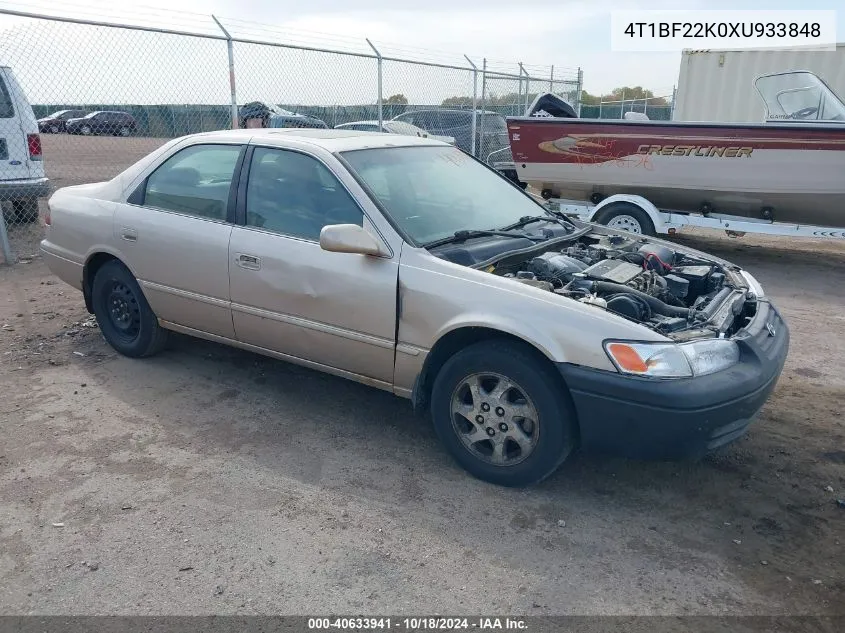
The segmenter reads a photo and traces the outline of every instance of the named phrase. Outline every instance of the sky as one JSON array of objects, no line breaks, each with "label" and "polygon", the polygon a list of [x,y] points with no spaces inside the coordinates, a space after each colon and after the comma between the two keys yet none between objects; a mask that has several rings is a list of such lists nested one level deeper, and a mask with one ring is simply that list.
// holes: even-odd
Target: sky
[{"label": "sky", "polygon": [[[0,0],[0,8],[136,23],[210,33],[217,30],[209,15],[216,14],[234,36],[278,40],[319,47],[368,52],[367,37],[383,54],[465,65],[464,53],[480,66],[485,56],[493,69],[518,73],[517,62],[524,62],[529,74],[546,75],[553,63],[556,76],[573,76],[579,67],[583,72],[585,90],[593,94],[606,93],[621,85],[641,85],[659,95],[670,95],[678,79],[681,52],[633,53],[610,51],[610,15],[613,10],[680,9],[796,9],[797,3],[783,0],[545,0],[432,0],[404,3],[394,0],[180,0],[178,13],[171,10],[177,3],[165,0]],[[228,96],[228,78],[212,90],[203,83],[211,78],[219,84],[219,66],[226,63],[225,47],[213,42],[185,49],[177,42],[156,40],[148,35],[105,42],[70,25],[60,28],[0,15],[0,32],[12,27],[15,37],[0,36],[0,64],[10,57],[19,64],[45,64],[35,51],[21,49],[24,39],[37,43],[43,56],[50,57],[50,67],[38,67],[38,72],[54,73],[56,65],[68,64],[64,77],[71,80],[85,53],[123,59],[111,70],[119,83],[144,85],[162,98],[186,100],[186,95],[208,92],[207,99]],[[261,50],[254,46],[235,51],[244,92],[260,98],[262,73],[270,73],[272,83],[285,84],[284,94],[303,94],[313,101],[328,91],[371,93],[373,72],[370,60],[343,59],[341,64],[328,64],[326,56]],[[430,92],[437,96],[470,92],[466,73],[424,73],[396,64],[385,70],[385,91]],[[838,9],[838,40],[845,40],[845,0],[803,0],[800,9]],[[169,90],[165,77],[149,72],[150,66],[184,78],[177,90]],[[75,89],[52,74],[49,83],[69,96]],[[21,79],[40,95],[47,86],[32,86],[36,77]],[[514,87],[508,81],[493,87],[501,93]]]}]

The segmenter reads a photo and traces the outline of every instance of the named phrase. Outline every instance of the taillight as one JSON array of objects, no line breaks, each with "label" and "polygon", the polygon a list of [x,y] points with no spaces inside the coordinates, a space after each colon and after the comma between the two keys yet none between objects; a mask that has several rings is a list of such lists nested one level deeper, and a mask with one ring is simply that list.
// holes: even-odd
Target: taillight
[{"label": "taillight", "polygon": [[40,136],[39,134],[27,134],[27,140],[30,160],[37,161],[42,160],[42,148]]},{"label": "taillight", "polygon": [[51,209],[49,201],[48,201],[46,205],[46,209],[47,209],[45,214],[44,219],[45,226],[50,226],[51,224]]}]

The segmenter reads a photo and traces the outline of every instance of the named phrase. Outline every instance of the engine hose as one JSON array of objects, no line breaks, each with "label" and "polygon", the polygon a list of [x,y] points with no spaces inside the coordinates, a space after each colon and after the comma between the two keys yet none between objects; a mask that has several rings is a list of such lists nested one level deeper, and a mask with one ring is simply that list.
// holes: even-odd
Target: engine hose
[{"label": "engine hose", "polygon": [[603,281],[595,281],[592,286],[593,290],[609,293],[622,293],[631,294],[645,301],[654,312],[668,317],[675,317],[688,318],[691,311],[687,308],[682,308],[669,305],[658,299],[640,291],[621,284]]},{"label": "engine hose", "polygon": [[685,307],[681,301],[681,300],[676,297],[668,291],[664,291],[662,296],[666,299],[665,302],[669,305],[679,307]]}]

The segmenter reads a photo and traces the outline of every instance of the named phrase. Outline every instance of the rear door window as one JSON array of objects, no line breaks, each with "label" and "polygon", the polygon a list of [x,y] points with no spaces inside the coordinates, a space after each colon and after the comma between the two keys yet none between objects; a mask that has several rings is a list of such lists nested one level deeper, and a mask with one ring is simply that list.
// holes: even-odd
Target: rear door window
[{"label": "rear door window", "polygon": [[145,206],[206,219],[225,221],[232,182],[241,147],[236,145],[197,145],[177,152],[148,177],[143,204]]},{"label": "rear door window", "polygon": [[0,118],[11,118],[15,115],[12,99],[1,72],[0,74]]}]

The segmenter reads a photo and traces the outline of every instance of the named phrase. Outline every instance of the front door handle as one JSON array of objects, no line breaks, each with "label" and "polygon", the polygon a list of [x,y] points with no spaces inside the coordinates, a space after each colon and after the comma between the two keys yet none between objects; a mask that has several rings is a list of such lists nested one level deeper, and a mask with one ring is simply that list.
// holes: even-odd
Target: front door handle
[{"label": "front door handle", "polygon": [[251,270],[260,270],[260,259],[255,256],[244,254],[239,254],[236,260],[237,263],[240,267]]}]

